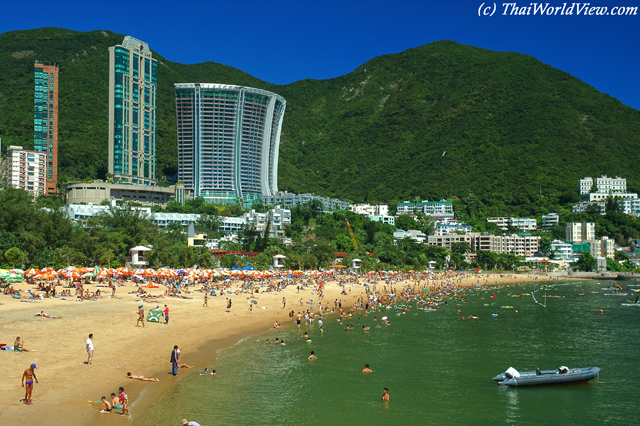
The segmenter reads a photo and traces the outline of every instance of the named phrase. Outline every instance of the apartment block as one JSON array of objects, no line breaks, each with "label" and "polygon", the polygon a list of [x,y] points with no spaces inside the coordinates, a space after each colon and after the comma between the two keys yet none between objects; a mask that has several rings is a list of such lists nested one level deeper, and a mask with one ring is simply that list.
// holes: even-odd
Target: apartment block
[{"label": "apartment block", "polygon": [[470,245],[474,251],[480,250],[493,252],[500,254],[512,254],[518,256],[531,256],[538,252],[539,246],[539,237],[523,234],[497,235],[474,233],[469,233],[464,235],[455,235],[429,236],[427,240],[427,244],[441,246],[450,248],[452,243],[466,243]]},{"label": "apartment block", "polygon": [[604,175],[595,179],[588,177],[579,180],[579,187],[580,197],[585,201],[601,201],[611,197],[628,198],[638,198],[636,193],[627,193],[627,185],[626,178],[616,177],[614,178]]},{"label": "apartment block", "polygon": [[543,228],[547,228],[555,226],[559,224],[559,215],[556,213],[549,213],[542,216],[541,227]]},{"label": "apartment block", "polygon": [[487,222],[491,223],[495,223],[499,228],[503,230],[507,230],[509,226],[519,229],[522,231],[531,231],[537,229],[537,222],[535,218],[506,217],[491,217],[487,218]]},{"label": "apartment block", "polygon": [[567,224],[566,231],[566,240],[574,243],[578,243],[584,241],[595,240],[595,224],[592,222],[572,222]]},{"label": "apartment block", "polygon": [[569,260],[574,259],[573,250],[573,244],[569,243],[559,240],[553,240],[551,244],[551,251],[554,255],[554,259]]},{"label": "apartment block", "polygon": [[460,223],[443,223],[437,222],[435,228],[435,235],[440,236],[456,234],[466,234],[472,232],[472,226]]},{"label": "apartment block", "polygon": [[386,224],[395,225],[395,216],[377,215],[372,215],[368,217],[371,221],[380,222]]},{"label": "apartment block", "polygon": [[319,201],[323,206],[323,211],[347,210],[352,205],[348,202],[337,199],[319,196],[311,193],[297,194],[284,191],[279,191],[272,195],[263,196],[263,202],[268,205],[281,205],[285,208],[292,208],[300,204],[305,204],[315,200]]},{"label": "apartment block", "polygon": [[109,155],[108,170],[113,176],[115,183],[121,183],[147,185],[156,185],[156,129],[157,125],[156,106],[157,80],[157,60],[152,58],[152,53],[147,43],[126,35],[121,45],[109,47],[109,120],[108,151]]},{"label": "apartment block", "polygon": [[399,203],[397,207],[396,216],[407,214],[421,214],[431,216],[438,218],[453,218],[454,216],[453,204],[450,201],[442,200],[440,201],[422,201],[417,203],[406,201]]},{"label": "apartment block", "polygon": [[45,170],[46,184],[46,194],[49,195],[58,193],[57,184],[58,152],[58,84],[59,68],[55,65],[44,65],[36,61],[34,67],[35,71],[34,104],[34,150],[45,153],[46,155],[46,166]]},{"label": "apartment block", "polygon": [[20,146],[9,146],[7,149],[7,184],[15,188],[23,189],[35,196],[45,195],[47,190],[46,183],[46,173],[48,165],[48,156],[46,152],[40,151],[25,150]]},{"label": "apartment block", "polygon": [[362,204],[353,204],[350,208],[354,213],[361,214],[369,216],[388,216],[388,205],[384,205],[382,204],[378,205]]}]

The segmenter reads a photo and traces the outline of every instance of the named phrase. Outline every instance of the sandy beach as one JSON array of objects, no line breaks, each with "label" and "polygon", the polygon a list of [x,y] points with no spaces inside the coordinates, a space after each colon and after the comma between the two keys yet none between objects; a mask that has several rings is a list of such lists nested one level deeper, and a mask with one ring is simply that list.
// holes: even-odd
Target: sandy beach
[{"label": "sandy beach", "polygon": [[[317,297],[310,286],[299,291],[294,284],[279,292],[258,293],[251,300],[248,293],[208,297],[208,307],[203,307],[203,293],[189,293],[190,299],[167,297],[158,298],[156,303],[144,303],[145,314],[151,308],[168,304],[170,311],[170,323],[146,323],[146,328],[136,327],[137,309],[142,302],[131,292],[136,290],[131,281],[124,287],[117,287],[117,298],[105,298],[94,301],[80,301],[74,297],[60,298],[23,302],[6,295],[0,295],[0,342],[12,346],[16,336],[20,336],[32,352],[0,351],[0,375],[4,380],[0,393],[3,403],[0,419],[4,424],[56,425],[60,424],[89,425],[114,425],[127,424],[130,418],[118,414],[119,410],[107,415],[99,413],[100,405],[94,402],[124,386],[129,396],[132,417],[141,406],[135,401],[144,388],[145,399],[165,389],[188,374],[197,374],[202,367],[215,361],[217,351],[230,347],[241,339],[269,330],[277,320],[285,327],[295,322],[288,313],[307,310],[310,305],[298,301]],[[465,286],[507,284],[515,282],[532,282],[533,275],[470,274],[466,277],[454,279],[452,284]],[[337,281],[327,281],[324,286],[325,300],[332,308],[334,299],[341,299],[344,307],[349,307],[365,292],[362,285],[349,284],[350,295],[341,294],[343,288]],[[34,385],[33,405],[27,406],[19,401],[25,397],[21,382],[23,371],[36,362],[39,383]],[[196,366],[192,369],[181,368],[177,377],[170,376],[170,354],[174,345],[179,345],[183,363]],[[95,352],[92,366],[88,366],[85,343],[89,333],[94,333]],[[125,378],[128,371],[134,374],[160,378],[160,383],[142,382]],[[35,316],[42,310],[61,319],[54,319]],[[32,285],[24,283],[12,286],[19,290],[34,289]],[[241,282],[231,282],[229,291],[235,293]],[[234,301],[230,312],[226,311],[226,297]],[[396,285],[415,283],[398,278]],[[151,289],[151,294],[160,295],[164,289]],[[286,309],[282,309],[282,297],[287,299]],[[257,302],[249,312],[250,300]],[[433,283],[448,283],[446,278]]]}]

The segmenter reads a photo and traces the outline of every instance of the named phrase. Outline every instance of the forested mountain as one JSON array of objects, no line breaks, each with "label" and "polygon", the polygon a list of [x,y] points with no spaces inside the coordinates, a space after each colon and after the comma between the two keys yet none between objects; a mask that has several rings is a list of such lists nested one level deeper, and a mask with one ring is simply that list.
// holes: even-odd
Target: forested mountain
[{"label": "forested mountain", "polygon": [[[465,200],[467,213],[473,216],[474,203],[498,206],[507,214],[524,206],[541,204],[560,205],[577,197],[577,178],[604,174],[626,176],[632,190],[640,189],[640,174],[636,166],[640,157],[640,113],[568,74],[526,55],[491,51],[443,40],[396,54],[374,58],[347,75],[327,80],[303,80],[287,85],[272,85],[234,68],[211,62],[186,66],[170,61],[153,51],[158,61],[158,170],[175,174],[177,162],[175,107],[173,85],[177,82],[204,82],[246,85],[273,91],[285,97],[287,104],[282,134],[279,173],[279,189],[300,192],[311,192],[357,201],[383,201],[417,198]],[[54,27],[0,34],[0,132],[5,150],[8,144],[33,146],[33,60],[60,65],[59,161],[61,179],[103,178],[107,170],[108,96],[108,47],[122,42],[124,36],[105,31],[79,32]]]}]

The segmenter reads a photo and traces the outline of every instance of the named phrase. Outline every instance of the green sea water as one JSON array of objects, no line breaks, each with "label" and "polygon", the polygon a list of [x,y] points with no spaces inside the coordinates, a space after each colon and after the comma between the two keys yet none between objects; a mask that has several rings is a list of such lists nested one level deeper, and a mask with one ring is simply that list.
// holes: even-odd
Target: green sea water
[{"label": "green sea water", "polygon": [[[215,377],[192,375],[181,380],[142,413],[135,412],[133,426],[178,425],[181,418],[198,421],[202,425],[323,425],[331,424],[370,425],[546,424],[563,425],[637,424],[637,399],[640,388],[640,343],[638,329],[640,308],[620,306],[636,296],[605,296],[601,289],[609,284],[586,281],[559,285],[535,293],[538,300],[547,302],[546,308],[535,303],[530,295],[534,285],[504,287],[500,290],[474,290],[464,303],[451,302],[434,312],[412,309],[410,313],[397,316],[395,310],[376,312],[365,318],[360,314],[344,322],[355,325],[348,332],[331,317],[325,318],[325,333],[320,335],[317,324],[299,329],[290,326],[247,339],[224,351],[209,368],[218,370]],[[600,378],[586,383],[567,386],[521,388],[503,388],[490,379],[510,366],[520,370],[553,369],[560,365],[575,367],[599,366],[602,370]],[[374,315],[379,319],[386,314],[392,325],[375,328]],[[286,347],[263,343],[267,338],[273,340],[277,337],[285,340]],[[389,388],[391,399],[388,403],[380,401],[383,387]],[[309,331],[312,343],[299,338],[300,331]],[[458,309],[466,316],[474,313],[479,319],[461,320]],[[375,372],[366,376],[361,372],[367,362]],[[312,349],[319,359],[312,362],[306,360]],[[371,326],[371,332],[362,333],[362,325]],[[630,282],[619,282],[626,290]]]}]

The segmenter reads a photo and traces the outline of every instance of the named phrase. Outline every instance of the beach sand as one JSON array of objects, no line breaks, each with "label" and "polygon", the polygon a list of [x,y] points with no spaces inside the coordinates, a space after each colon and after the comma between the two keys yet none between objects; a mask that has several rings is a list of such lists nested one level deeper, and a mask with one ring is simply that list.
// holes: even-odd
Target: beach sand
[{"label": "beach sand", "polygon": [[[203,307],[203,293],[190,293],[193,299],[159,298],[157,303],[144,303],[145,313],[150,309],[167,304],[170,310],[170,324],[145,322],[146,328],[136,327],[137,308],[142,302],[129,292],[135,290],[131,281],[125,287],[117,287],[117,298],[81,302],[73,297],[62,300],[58,298],[25,302],[0,294],[0,343],[12,345],[17,335],[25,341],[25,347],[36,351],[27,353],[0,351],[1,400],[0,421],[5,424],[55,425],[119,425],[128,423],[128,418],[116,410],[109,415],[99,414],[100,406],[96,401],[123,386],[129,395],[132,417],[149,399],[149,395],[155,395],[188,374],[195,374],[215,360],[218,351],[232,346],[241,339],[269,330],[277,319],[283,327],[292,324],[295,319],[288,316],[290,311],[304,311],[310,307],[307,303],[300,305],[299,300],[318,299],[312,288],[305,288],[298,293],[295,284],[280,292],[256,294],[255,299],[249,299],[249,294],[209,297],[208,307]],[[456,285],[475,286],[479,279],[481,284],[495,285],[533,281],[533,275],[506,275],[472,274]],[[325,302],[332,307],[334,299],[342,299],[343,308],[350,307],[364,292],[363,287],[350,285],[351,295],[341,295],[342,286],[330,281],[325,284]],[[34,384],[33,405],[28,406],[19,402],[24,396],[21,380],[23,371],[36,362],[39,383]],[[170,376],[170,354],[174,345],[180,345],[182,362],[196,367],[192,369],[181,368],[177,377]],[[95,352],[92,366],[88,366],[85,343],[89,333],[94,333]],[[142,382],[125,378],[128,371],[134,374],[160,378],[160,383]],[[34,315],[43,310],[62,319],[43,318]],[[233,300],[232,312],[226,312],[226,296]],[[19,283],[13,287],[24,290],[34,287]],[[143,388],[145,397],[139,405],[136,400]],[[287,308],[282,310],[282,296],[287,298]],[[252,311],[248,310],[250,300],[257,300]],[[151,289],[151,294],[161,294],[162,289]],[[234,282],[231,291],[240,283]]]}]

